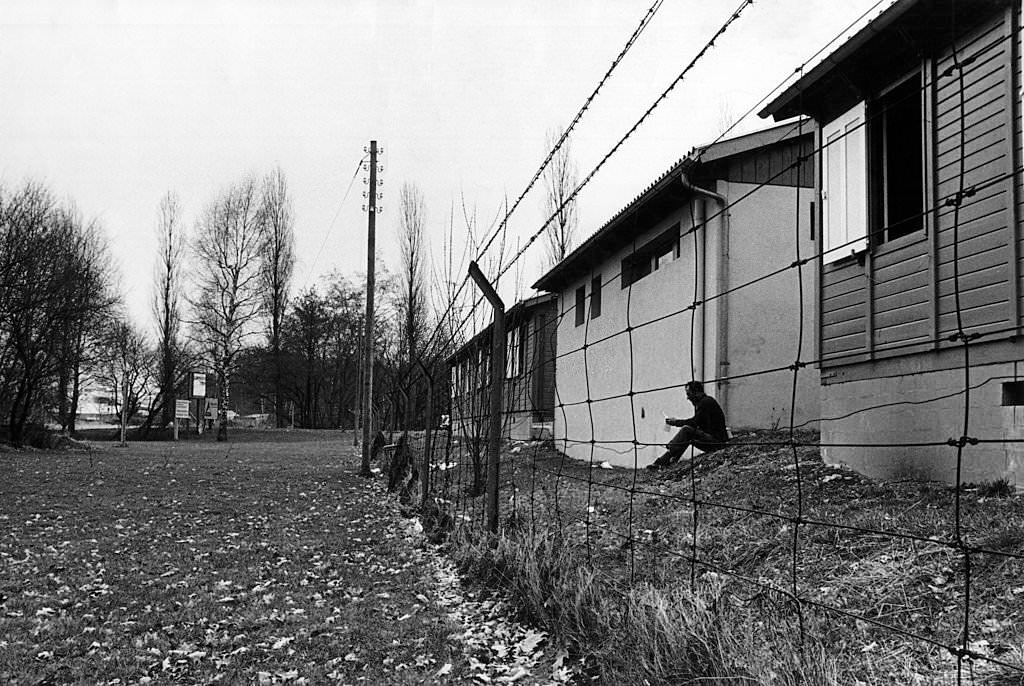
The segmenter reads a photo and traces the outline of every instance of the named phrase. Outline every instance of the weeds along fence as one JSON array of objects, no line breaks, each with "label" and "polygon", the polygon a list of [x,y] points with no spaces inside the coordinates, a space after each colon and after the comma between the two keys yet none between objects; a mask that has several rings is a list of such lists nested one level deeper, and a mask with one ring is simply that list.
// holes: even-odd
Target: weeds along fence
[{"label": "weeds along fence", "polygon": [[[857,126],[813,145],[769,178],[724,201],[719,211],[701,215],[691,191],[672,249],[692,256],[693,272],[677,269],[675,279],[692,278],[691,299],[654,316],[637,306],[635,274],[588,272],[580,280],[622,292],[622,327],[592,329],[599,301],[560,289],[556,315],[525,337],[512,333],[506,365],[491,365],[487,329],[470,342],[453,337],[473,314],[434,331],[452,362],[447,378],[409,375],[418,396],[431,398],[426,431],[414,432],[408,444],[412,462],[422,466],[421,505],[434,533],[457,540],[466,566],[515,590],[532,616],[591,657],[603,675],[669,681],[713,677],[743,683],[1024,683],[1024,508],[1007,480],[971,483],[980,451],[1002,450],[1012,460],[1024,446],[1024,433],[993,432],[990,413],[1009,411],[980,405],[977,397],[1001,383],[1009,405],[1019,385],[1015,366],[993,366],[986,349],[1020,345],[1017,200],[1020,184],[1018,113],[1005,109],[1004,165],[973,166],[977,131],[970,120],[967,85],[990,54],[1016,54],[1020,31],[1015,27],[980,47],[967,43],[953,25],[950,56],[903,96],[931,103],[942,93],[954,122],[945,129],[944,183],[930,182],[921,211],[875,224],[869,235],[829,246],[831,252],[858,251],[872,299],[872,250],[903,224],[916,221],[933,254],[942,253],[942,267],[923,267],[925,289],[948,310],[921,326],[927,333],[893,343],[872,339],[865,348],[824,347],[823,279],[834,267],[819,235],[812,252],[805,252],[812,188],[794,183],[788,224],[772,228],[794,251],[746,278],[702,294],[707,234],[720,216],[748,210],[784,174],[801,173],[827,150],[884,118],[886,109],[870,110]],[[788,400],[770,427],[736,428],[727,448],[692,457],[685,465],[653,474],[643,469],[668,439],[651,434],[645,412],[674,397],[672,412],[680,415],[683,384],[693,378],[718,391],[751,387],[752,379],[788,388]],[[783,293],[793,305],[786,362],[735,371],[700,360],[709,314],[719,300],[739,294],[752,298]],[[956,387],[913,388],[844,412],[822,409],[808,417],[806,393],[843,364],[938,353],[955,360]],[[996,210],[1007,215],[998,268],[1012,274],[1010,319],[996,323],[979,315],[986,306],[972,258],[979,254],[978,222]],[[912,468],[900,479],[864,477],[874,463],[913,454],[950,465],[943,482],[922,479]],[[684,334],[677,343],[688,355],[671,374],[650,357],[649,340],[667,331]],[[502,399],[502,450],[489,456],[490,392],[498,384]],[[542,368],[556,368],[553,406],[541,406],[530,385]],[[823,460],[822,454],[859,455],[860,473]],[[487,465],[497,459],[497,496],[489,506],[485,484]],[[871,422],[902,414],[910,419],[894,433]],[[879,440],[842,440],[851,425]],[[801,138],[809,124],[801,119],[781,136]],[[498,532],[488,531],[488,508],[497,506]],[[937,419],[922,423],[920,409]],[[612,376],[626,382],[609,388]]]}]

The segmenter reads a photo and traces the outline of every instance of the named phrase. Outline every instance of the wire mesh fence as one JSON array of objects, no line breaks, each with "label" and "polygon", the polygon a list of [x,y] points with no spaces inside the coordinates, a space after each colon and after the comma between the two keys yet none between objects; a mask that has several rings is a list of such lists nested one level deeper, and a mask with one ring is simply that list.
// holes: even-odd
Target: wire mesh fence
[{"label": "wire mesh fence", "polygon": [[[950,12],[941,46],[917,75],[919,88],[904,88],[835,137],[815,135],[806,119],[774,130],[764,147],[795,141],[797,154],[725,197],[680,181],[674,220],[643,224],[638,210],[615,225],[630,239],[611,254],[627,257],[594,262],[554,289],[553,316],[532,320],[524,313],[511,329],[505,365],[491,365],[489,328],[468,341],[460,334],[467,320],[438,326],[431,338],[449,357],[445,378],[409,377],[437,410],[426,414],[426,429],[382,438],[385,468],[420,488],[415,497],[439,534],[487,531],[488,509],[497,508],[499,531],[483,537],[510,559],[515,544],[532,552],[535,573],[541,549],[586,569],[588,582],[625,615],[648,591],[689,594],[674,605],[693,624],[709,607],[730,622],[751,650],[724,675],[782,674],[780,683],[1024,683],[1024,509],[1013,488],[1024,431],[1016,430],[1020,314],[1020,102],[1012,96],[1020,82],[1020,8],[1015,2],[984,21]],[[823,181],[802,181],[825,173],[830,153],[867,130],[881,132],[905,101],[922,111],[930,172],[919,208],[896,215],[879,214],[866,234],[837,241],[812,222]],[[735,426],[729,441],[656,473],[644,469],[669,441],[647,413],[681,409],[683,386],[694,379],[731,399],[769,387],[782,399],[762,427]],[[730,324],[720,305],[740,297],[756,305],[782,298],[789,316],[771,326],[777,356],[747,356],[745,366],[706,360],[711,331]],[[730,254],[711,264],[708,234],[743,214],[761,218],[774,246],[754,268],[719,279]],[[831,316],[845,307],[868,311],[860,345],[835,345],[848,321]],[[502,450],[489,456],[491,391],[502,395]],[[843,397],[841,375],[875,383],[874,394]],[[648,277],[660,268],[674,281],[654,307]],[[485,498],[487,465],[496,458],[499,470],[495,505]],[[669,178],[700,167],[708,145],[670,171]],[[1000,97],[980,106],[981,85],[999,77]],[[931,307],[922,319],[900,320],[893,313],[911,306]],[[913,329],[911,334],[882,336],[888,320]],[[669,240],[648,255],[645,249],[667,224]],[[535,388],[550,374],[554,386],[550,401]],[[501,572],[511,585],[523,571],[507,567]],[[543,617],[549,602],[565,602],[551,597],[532,609]],[[681,351],[669,360],[656,357],[669,347]],[[633,254],[651,258],[642,274]],[[903,304],[887,309],[878,303],[886,297]],[[987,129],[977,112],[992,108]],[[783,175],[796,174],[780,193]],[[923,293],[907,306],[906,293]],[[1002,404],[991,403],[1001,384]]]}]

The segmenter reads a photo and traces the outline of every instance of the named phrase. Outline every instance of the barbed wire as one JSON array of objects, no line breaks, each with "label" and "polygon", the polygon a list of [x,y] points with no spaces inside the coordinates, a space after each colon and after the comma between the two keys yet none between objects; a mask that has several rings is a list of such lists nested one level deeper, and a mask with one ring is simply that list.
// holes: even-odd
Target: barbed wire
[{"label": "barbed wire", "polygon": [[[496,227],[494,233],[486,240],[473,261],[480,262],[498,235],[502,235],[507,227],[509,219],[535,185],[556,154],[557,155],[604,85],[660,9],[665,0],[655,0],[643,17],[594,89],[588,96],[552,148],[547,154],[529,182],[507,211]],[[424,348],[428,349],[437,332],[447,318],[454,303],[458,302],[469,281],[468,273],[462,280],[453,295],[447,309],[441,316],[435,329],[428,337]],[[568,203],[564,203],[559,209],[560,211]]]},{"label": "barbed wire", "polygon": [[[677,238],[693,235],[694,286],[692,302],[656,318],[635,322],[633,281],[625,285],[625,326],[594,340],[590,325],[595,313],[594,289],[584,303],[582,344],[561,351],[549,344],[577,306],[562,288],[554,301],[555,315],[530,330],[534,347],[547,336],[551,355],[543,359],[537,354],[514,374],[477,355],[454,391],[446,450],[442,500],[458,517],[455,528],[479,526],[483,521],[483,498],[467,497],[464,470],[474,468],[472,490],[479,488],[480,442],[489,414],[481,400],[492,384],[503,384],[506,398],[503,435],[511,435],[514,415],[523,412],[535,418],[543,409],[529,392],[525,408],[517,394],[528,379],[573,354],[583,358],[579,373],[584,399],[565,398],[555,383],[553,415],[562,425],[552,436],[563,449],[552,454],[537,441],[517,446],[504,457],[500,485],[512,508],[505,531],[510,536],[520,520],[519,487],[529,487],[529,537],[534,540],[551,520],[567,546],[578,529],[580,548],[597,574],[606,574],[612,588],[628,593],[638,579],[638,549],[656,559],[672,557],[689,567],[690,587],[696,594],[700,573],[714,572],[745,586],[785,598],[792,610],[803,662],[808,641],[821,639],[808,624],[809,615],[822,614],[862,622],[888,634],[945,651],[956,660],[957,684],[973,674],[973,665],[983,663],[1024,675],[1024,666],[979,647],[973,636],[972,614],[980,555],[1007,562],[1024,560],[1024,552],[985,542],[965,519],[965,452],[974,446],[1024,444],[1024,439],[986,435],[970,436],[972,391],[1006,376],[994,375],[976,382],[973,348],[1002,341],[1018,341],[1019,322],[967,322],[961,279],[962,214],[967,206],[984,201],[982,191],[1008,182],[1017,187],[1023,170],[1008,163],[1006,170],[968,184],[965,70],[978,62],[980,50],[960,59],[958,41],[968,40],[953,14],[950,36],[953,66],[942,74],[958,91],[957,171],[941,182],[956,189],[930,198],[918,218],[934,218],[922,228],[933,235],[934,250],[953,248],[945,264],[952,267],[952,312],[941,310],[938,272],[934,277],[935,334],[887,345],[872,345],[838,355],[818,351],[805,360],[805,267],[812,266],[824,274],[824,249],[805,257],[801,251],[804,213],[800,169],[813,156],[820,158],[827,145],[814,146],[788,167],[798,178],[790,197],[795,201],[792,223],[772,230],[792,230],[795,239],[791,262],[707,296],[699,291],[707,266],[696,247],[716,215],[695,217],[692,192],[688,198],[690,225]],[[756,449],[756,454],[784,461],[781,468],[791,473],[786,491],[779,488],[777,508],[765,507],[763,502],[735,502],[703,485],[715,458],[692,459],[688,469],[674,476],[688,481],[675,492],[646,485],[661,479],[640,479],[640,449],[665,444],[640,440],[636,401],[641,395],[681,388],[685,383],[664,383],[655,388],[638,388],[635,363],[639,356],[636,335],[654,323],[688,316],[690,377],[717,384],[774,374],[790,375],[788,421],[779,439],[753,441],[734,436],[728,447]],[[815,540],[809,532],[814,529],[932,546],[960,559],[956,620],[946,623],[955,636],[921,633],[879,613],[857,612],[813,594],[806,559],[838,544]],[[934,526],[901,527],[894,517],[887,526],[862,525],[814,504],[809,498],[828,482],[815,472],[814,451],[826,448],[894,449],[937,448],[956,450],[950,507],[951,529],[939,532],[947,522],[940,517]],[[793,363],[708,378],[702,360],[697,374],[696,316],[714,300],[764,283],[768,278],[791,276],[798,303]],[[873,404],[850,413],[797,423],[801,373],[814,365],[827,367],[920,351],[955,351],[960,362],[942,369],[962,370],[963,380],[956,391],[931,397]],[[962,421],[952,437],[902,441],[823,441],[797,431],[816,421],[837,421],[861,413],[905,405],[918,405],[963,397]],[[716,526],[715,512],[781,522],[775,539],[788,541],[769,577],[743,573],[700,543],[702,533]],[[678,506],[689,523],[686,545],[679,547],[641,537],[636,519],[639,497]],[[595,358],[599,344],[624,336],[629,365],[628,391],[597,396]],[[595,406],[615,400],[629,400],[631,436],[611,440],[595,415]],[[629,553],[618,580],[596,563],[600,535],[622,540]],[[632,458],[632,475],[603,477],[595,455],[597,448]],[[598,515],[598,502],[608,493],[624,495],[621,520]],[[881,232],[899,225],[897,221],[833,249],[841,249],[865,240],[872,251]],[[722,214],[771,184],[758,183],[755,189],[722,206]],[[603,286],[623,277],[620,272],[608,280],[592,267],[583,276],[590,281],[601,277]],[[642,234],[637,212],[631,230],[633,253]],[[999,35],[1005,48],[1020,30],[1016,27]],[[803,139],[804,119],[794,124],[796,145]],[[949,453],[936,450],[931,459],[948,464]],[[583,459],[569,459],[570,448],[583,446]],[[452,459],[457,461],[457,479],[447,479]],[[955,324],[940,324],[940,313],[953,316]],[[454,451],[457,414],[462,434]],[[937,89],[937,82],[922,79],[924,89]],[[1012,112],[1001,111],[1016,132]],[[530,444],[528,459],[518,449]],[[462,395],[470,397],[468,407],[461,407]],[[877,121],[876,111],[861,126]],[[568,413],[567,408],[584,408],[587,412]],[[486,335],[472,344],[487,345]],[[941,245],[939,233],[947,237],[948,245]],[[865,322],[865,336],[875,335]],[[1012,236],[1018,229],[1006,222]],[[1014,194],[1003,190],[1008,203]]]},{"label": "barbed wire", "polygon": [[[640,117],[598,162],[543,223],[540,228],[531,234],[505,266],[498,265],[498,271],[490,280],[495,283],[521,258],[544,232],[546,228],[565,208],[575,201],[577,196],[635,132],[640,128],[713,47],[715,43],[741,15],[744,9],[753,3],[753,0],[743,0],[738,7],[704,45],[684,68],[654,100]],[[448,317],[447,309],[424,346],[425,350],[429,349],[432,342],[443,321]],[[468,275],[462,282],[459,289],[453,297],[453,302],[458,299],[468,280]],[[462,329],[471,318],[466,315],[455,328]],[[474,300],[473,311],[483,302],[482,295]]]}]

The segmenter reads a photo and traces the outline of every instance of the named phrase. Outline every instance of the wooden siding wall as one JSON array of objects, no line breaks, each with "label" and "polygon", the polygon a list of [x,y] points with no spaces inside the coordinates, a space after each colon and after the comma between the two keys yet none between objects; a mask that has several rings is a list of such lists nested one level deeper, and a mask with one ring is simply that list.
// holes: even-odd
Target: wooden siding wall
[{"label": "wooden siding wall", "polygon": [[[791,139],[742,154],[732,156],[720,161],[714,161],[706,164],[706,168],[701,171],[699,178],[706,183],[712,183],[717,180],[739,183],[813,187],[814,181],[813,146],[812,125],[805,123],[803,129],[804,137]],[[793,123],[793,132],[797,131],[798,126]],[[798,163],[802,155],[804,163]]]},{"label": "wooden siding wall", "polygon": [[961,153],[961,84],[951,48],[925,62],[925,168],[926,172],[925,205],[936,209],[927,216],[924,231],[872,247],[860,260],[849,258],[821,267],[821,353],[825,367],[957,345],[947,339],[957,328],[954,270],[954,234],[958,235],[960,304],[964,327],[970,333],[1004,334],[1020,325],[1021,255],[1019,220],[1021,214],[1020,161],[1020,111],[1017,86],[1021,82],[1015,10],[1008,9],[960,37],[956,46],[956,58],[963,65],[964,137],[964,189],[976,191],[963,200],[958,215],[946,202],[960,189]]},{"label": "wooden siding wall", "polygon": [[[521,344],[525,346],[525,366],[516,377],[504,377],[504,412],[510,415],[531,413],[533,421],[550,421],[554,419],[555,317],[557,310],[556,301],[551,302],[530,308],[522,315],[510,319],[507,326],[519,328],[522,336]],[[453,422],[466,424],[468,428],[484,422],[489,411],[489,363],[490,339],[486,336],[473,344],[472,349],[462,355],[453,366],[458,383],[452,387],[451,405]],[[481,349],[484,353],[485,366],[481,367],[479,362]]]},{"label": "wooden siding wall", "polygon": [[822,359],[834,358],[835,363],[849,363],[863,360],[867,351],[867,291],[865,284],[863,267],[854,262],[837,262],[826,265],[822,279],[822,304],[821,317]]},{"label": "wooden siding wall", "polygon": [[542,421],[550,421],[554,420],[556,354],[557,306],[554,301],[550,307],[543,310],[534,318],[531,337],[535,342],[533,346],[535,373],[533,390],[535,419]]},{"label": "wooden siding wall", "polygon": [[531,413],[534,421],[549,421],[553,419],[554,407],[554,347],[553,343],[554,319],[557,305],[553,302],[531,309],[527,320],[516,322],[522,333],[525,350],[525,368],[518,377],[506,379],[506,412]]}]

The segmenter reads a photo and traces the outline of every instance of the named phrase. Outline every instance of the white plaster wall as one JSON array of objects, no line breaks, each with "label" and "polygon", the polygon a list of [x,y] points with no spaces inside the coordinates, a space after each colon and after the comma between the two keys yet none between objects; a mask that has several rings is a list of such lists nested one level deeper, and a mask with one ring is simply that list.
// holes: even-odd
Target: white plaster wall
[{"label": "white plaster wall", "polygon": [[[906,447],[882,447],[828,446],[834,444],[930,443],[959,437],[963,430],[965,399],[961,392],[965,385],[963,370],[945,370],[831,384],[823,387],[822,407],[827,419],[822,421],[823,457],[827,463],[844,465],[876,478],[911,478],[956,483],[956,448],[948,446]],[[1019,378],[1015,363],[1003,363],[972,368],[968,436],[986,439],[1009,440],[1024,438],[1024,408],[1001,406],[1002,382]],[[991,443],[965,447],[963,451],[961,483],[979,483],[1004,478],[1017,485],[1024,483],[1024,445],[1013,443]]]},{"label": "white plaster wall", "polygon": [[[599,269],[569,286],[561,295],[556,388],[555,434],[559,448],[573,457],[625,466],[644,466],[660,455],[674,430],[665,431],[664,416],[692,416],[693,409],[680,385],[693,378],[714,379],[719,376],[717,337],[718,299],[694,310],[677,313],[693,302],[700,285],[696,265],[708,265],[704,297],[717,295],[720,228],[715,202],[707,201],[708,232],[702,244],[700,232],[682,237],[679,258],[623,290],[618,277],[622,259],[633,252],[632,246],[609,258]],[[728,376],[748,374],[792,364],[796,360],[800,317],[796,269],[758,284],[728,293]],[[768,185],[736,203],[729,218],[729,289],[793,263],[795,256],[796,190]],[[793,372],[785,371],[729,381],[725,409],[730,427],[788,425]],[[799,425],[820,416],[818,371],[810,366],[799,371],[796,420]],[[602,277],[602,315],[577,327],[572,309],[576,288],[586,283],[589,298],[591,278],[599,271]],[[802,359],[814,360],[814,269],[804,269],[804,327]],[[635,239],[638,248],[679,220],[685,231],[694,225],[687,207]],[[747,184],[720,184],[718,190],[728,198],[739,199],[756,187]],[[804,256],[812,254],[809,226],[801,225],[801,251]],[[809,221],[810,191],[801,190],[802,221]],[[710,382],[707,391],[718,398],[721,388]],[[697,222],[701,218],[699,200],[695,202]]]},{"label": "white plaster wall", "polygon": [[[688,416],[692,411],[679,385],[692,378],[690,363],[690,313],[679,314],[654,323],[647,323],[681,309],[694,301],[692,238],[683,240],[680,259],[670,263],[623,290],[619,276],[622,259],[634,251],[631,245],[602,264],[602,315],[577,327],[572,310],[576,288],[585,283],[589,299],[592,273],[572,284],[560,296],[560,312],[567,313],[559,320],[554,433],[558,447],[572,457],[589,461],[593,443],[593,459],[621,466],[646,465],[663,452],[662,445],[670,436],[664,432],[663,414]],[[638,248],[679,220],[686,231],[691,225],[688,213],[679,212],[635,239]],[[634,437],[639,444],[634,454]],[[587,341],[586,351],[579,348]],[[626,395],[632,387],[634,396]],[[667,386],[677,387],[658,391]]]},{"label": "white plaster wall", "polygon": [[[762,374],[766,370],[793,365],[799,353],[803,361],[816,359],[815,307],[817,288],[814,262],[803,267],[801,276],[795,267],[747,287],[741,285],[792,264],[798,258],[796,249],[798,233],[801,259],[813,255],[816,248],[810,232],[810,207],[812,192],[808,189],[799,190],[799,216],[795,188],[719,182],[719,192],[732,200],[729,221],[729,288],[734,289],[728,295],[728,377],[757,374],[729,381],[725,409],[730,427],[755,427],[788,426],[790,418],[793,372],[789,370]],[[817,427],[816,419],[820,416],[820,374],[812,364],[799,370],[794,423]],[[803,334],[801,339],[800,283],[803,287]],[[714,318],[716,310],[713,300],[708,312]],[[718,373],[709,373],[707,378],[714,378]]]}]

